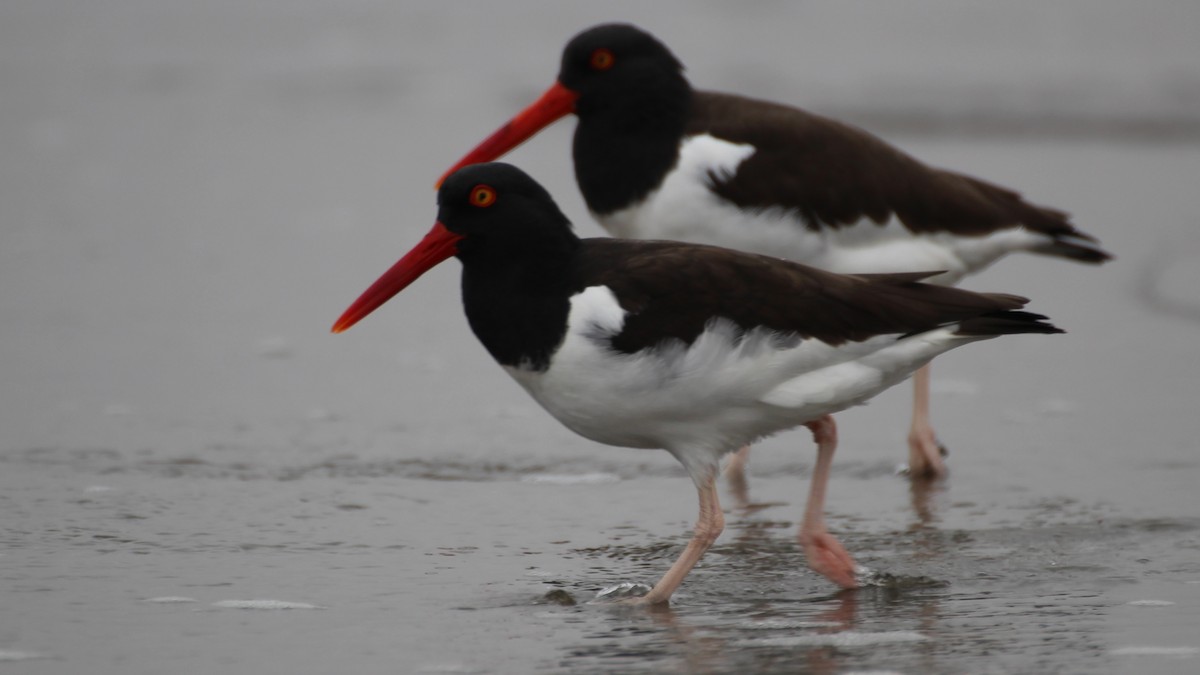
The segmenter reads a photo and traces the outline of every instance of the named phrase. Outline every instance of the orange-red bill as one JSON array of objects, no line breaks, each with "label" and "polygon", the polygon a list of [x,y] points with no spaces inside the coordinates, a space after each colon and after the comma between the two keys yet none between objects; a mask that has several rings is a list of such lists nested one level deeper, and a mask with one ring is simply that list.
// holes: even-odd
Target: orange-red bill
[{"label": "orange-red bill", "polygon": [[442,175],[436,184],[439,188],[443,181],[450,175],[462,167],[473,164],[495,160],[514,148],[550,124],[573,111],[578,94],[556,81],[544,94],[483,141]]},{"label": "orange-red bill", "polygon": [[368,315],[401,291],[430,269],[453,255],[457,252],[457,244],[464,236],[449,231],[441,222],[437,222],[420,243],[411,250],[369,287],[341,316],[332,327],[333,334],[343,332]]}]

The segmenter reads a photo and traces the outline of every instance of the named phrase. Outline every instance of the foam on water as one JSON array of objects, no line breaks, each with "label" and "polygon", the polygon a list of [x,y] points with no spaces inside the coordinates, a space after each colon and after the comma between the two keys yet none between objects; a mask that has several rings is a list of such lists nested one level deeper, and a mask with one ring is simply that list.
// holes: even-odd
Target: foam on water
[{"label": "foam on water", "polygon": [[213,603],[213,606],[222,608],[245,609],[278,610],[293,609],[323,609],[323,607],[305,603],[266,599],[253,599],[249,600],[224,600]]},{"label": "foam on water", "polygon": [[815,629],[826,628],[837,628],[843,625],[842,623],[829,621],[782,620],[763,620],[744,623],[740,627],[748,629],[759,630]]},{"label": "foam on water", "polygon": [[748,643],[763,646],[790,647],[820,647],[824,646],[842,648],[865,647],[892,644],[918,642],[928,640],[928,637],[918,632],[912,631],[865,632],[855,631],[844,631],[844,632],[820,634],[810,634],[782,637],[760,638],[744,641]]},{"label": "foam on water", "polygon": [[142,602],[167,604],[176,603],[192,603],[198,601],[194,598],[179,596],[160,596],[162,597],[147,598]]},{"label": "foam on water", "polygon": [[642,583],[632,582],[623,582],[604,588],[597,593],[593,601],[602,601],[627,598],[634,598],[644,596],[652,590],[651,586]]},{"label": "foam on water", "polygon": [[1171,606],[1175,604],[1175,603],[1171,601],[1151,599],[1145,599],[1141,600],[1136,600],[1128,602],[1127,605],[1138,606],[1145,606],[1156,607]]}]

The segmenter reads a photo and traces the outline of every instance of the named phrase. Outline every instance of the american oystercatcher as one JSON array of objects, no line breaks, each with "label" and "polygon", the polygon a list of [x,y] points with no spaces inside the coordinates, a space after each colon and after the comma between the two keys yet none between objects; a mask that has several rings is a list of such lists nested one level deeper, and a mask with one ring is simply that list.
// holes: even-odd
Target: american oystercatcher
[{"label": "american oystercatcher", "polygon": [[[447,174],[467,164],[495,159],[569,112],[579,117],[572,149],[577,182],[591,214],[614,236],[697,242],[777,256],[840,273],[943,271],[927,281],[950,285],[1013,251],[1027,251],[1089,263],[1100,263],[1112,257],[1096,246],[1094,238],[1072,226],[1063,212],[1030,204],[1013,191],[961,174],[929,167],[863,130],[795,108],[731,95],[692,90],[680,62],[657,38],[629,24],[606,24],[586,30],[567,43],[556,84],[456,164]],[[929,372],[923,368],[915,377],[913,421],[909,436],[909,469],[914,477],[944,474],[943,449],[936,441],[928,414]]]},{"label": "american oystercatcher", "polygon": [[538,403],[568,428],[594,441],[615,446],[665,449],[681,462],[698,489],[700,508],[694,535],[681,556],[641,602],[665,603],[724,527],[715,484],[721,457],[743,444],[798,425],[809,427],[819,452],[799,538],[811,567],[844,588],[857,585],[855,561],[826,529],[823,517],[826,484],[837,438],[832,413],[863,402],[906,377],[941,352],[975,341],[1009,333],[1059,333],[1044,317],[1019,310],[1027,300],[1011,295],[977,293],[920,282],[927,274],[841,276],[772,257],[689,243],[604,238],[580,239],[548,193],[528,175],[507,163],[469,165],[447,178],[439,189],[437,222],[423,240],[372,285],[333,325],[334,333],[346,330],[451,255],[462,261],[462,298],[469,325],[491,355]]}]

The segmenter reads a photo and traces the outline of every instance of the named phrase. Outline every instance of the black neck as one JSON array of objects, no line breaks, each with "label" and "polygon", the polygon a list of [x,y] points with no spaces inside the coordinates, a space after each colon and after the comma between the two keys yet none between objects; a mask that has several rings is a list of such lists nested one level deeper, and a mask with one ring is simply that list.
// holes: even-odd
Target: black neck
[{"label": "black neck", "polygon": [[637,96],[611,96],[600,105],[581,98],[577,108],[579,121],[574,135],[573,154],[577,181],[589,209],[596,214],[608,214],[632,205],[660,186],[665,176],[676,164],[690,106],[692,92],[686,80],[680,75],[640,89]]},{"label": "black neck", "polygon": [[570,270],[580,240],[567,229],[563,237],[546,240],[505,242],[501,247],[492,242],[477,249],[460,249],[459,258],[463,261],[462,292],[465,313],[473,332],[497,362],[507,366],[518,366],[541,370],[548,368],[550,356],[562,341],[566,331],[570,297],[574,292],[570,287]]}]

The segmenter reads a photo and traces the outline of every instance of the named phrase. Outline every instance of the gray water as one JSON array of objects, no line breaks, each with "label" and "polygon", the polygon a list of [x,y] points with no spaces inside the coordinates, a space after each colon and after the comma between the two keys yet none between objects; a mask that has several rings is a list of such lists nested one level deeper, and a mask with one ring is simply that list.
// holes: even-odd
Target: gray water
[{"label": "gray water", "polygon": [[[1200,669],[1200,460],[1197,417],[1200,374],[1200,196],[1200,4],[1182,2],[834,3],[456,3],[8,0],[0,14],[0,673],[471,673],[598,672],[1193,673]],[[903,386],[840,416],[841,443],[828,498],[829,525],[861,562],[891,577],[883,586],[842,593],[807,568],[794,541],[814,453],[806,432],[781,435],[756,449],[745,499],[723,486],[728,529],[664,611],[590,603],[598,590],[620,582],[654,582],[683,546],[695,515],[695,490],[667,454],[601,447],[569,434],[528,400],[475,343],[460,314],[455,263],[446,264],[344,336],[327,333],[333,318],[433,223],[433,181],[447,165],[551,82],[563,41],[589,24],[617,18],[641,23],[671,44],[697,85],[791,102],[866,126],[924,159],[1019,188],[1034,200],[1067,209],[1119,259],[1099,269],[1021,256],[968,281],[970,288],[1028,294],[1068,335],[1020,336],[974,345],[939,359],[934,370],[934,423],[951,451],[949,480],[918,490],[898,475],[910,392]],[[565,122],[510,156],[548,186],[584,235],[598,235],[574,188]]]}]

